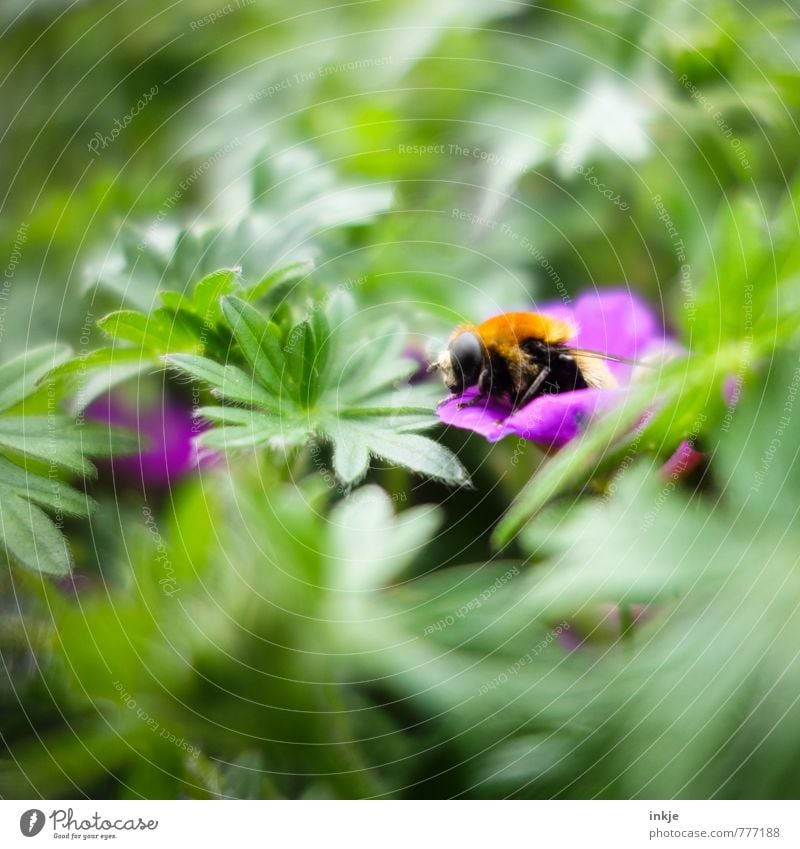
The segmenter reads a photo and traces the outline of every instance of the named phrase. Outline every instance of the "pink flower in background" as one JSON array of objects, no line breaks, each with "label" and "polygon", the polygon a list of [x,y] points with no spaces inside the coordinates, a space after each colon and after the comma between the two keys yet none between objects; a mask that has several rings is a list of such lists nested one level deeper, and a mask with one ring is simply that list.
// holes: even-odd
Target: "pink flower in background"
[{"label": "pink flower in background", "polygon": [[677,480],[685,477],[701,466],[706,458],[704,454],[696,449],[689,440],[684,440],[675,452],[667,461],[661,469],[661,473],[663,477],[670,478]]},{"label": "pink flower in background", "polygon": [[194,440],[203,428],[194,417],[190,405],[165,391],[156,392],[144,391],[138,394],[122,389],[117,389],[97,399],[88,406],[86,412],[87,418],[129,430],[139,434],[142,450],[137,454],[114,456],[109,462],[115,477],[120,482],[151,488],[166,488],[199,466]]}]

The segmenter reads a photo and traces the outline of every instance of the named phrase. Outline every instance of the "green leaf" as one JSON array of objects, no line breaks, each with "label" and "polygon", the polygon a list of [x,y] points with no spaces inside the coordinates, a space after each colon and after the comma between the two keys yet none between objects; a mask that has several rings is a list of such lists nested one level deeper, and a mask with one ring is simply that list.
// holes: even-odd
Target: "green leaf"
[{"label": "green leaf", "polygon": [[68,575],[73,564],[66,540],[48,516],[36,505],[12,494],[0,499],[0,540],[8,555],[31,570],[57,576]]},{"label": "green leaf", "polygon": [[396,321],[388,321],[371,328],[370,336],[357,341],[349,350],[344,366],[337,376],[337,390],[354,401],[363,400],[408,379],[419,368],[417,363],[403,356],[403,350],[406,343],[406,332],[404,327]]},{"label": "green leaf", "polygon": [[63,429],[60,434],[59,439],[80,449],[82,453],[97,457],[110,457],[140,452],[146,449],[139,435],[135,432],[106,425],[82,422],[79,424],[65,418]]},{"label": "green leaf", "polygon": [[369,469],[370,455],[369,445],[364,435],[356,429],[350,428],[336,428],[331,431],[334,449],[333,456],[333,469],[339,481],[346,485],[351,485],[362,479]]},{"label": "green leaf", "polygon": [[64,468],[82,475],[92,476],[97,472],[94,466],[84,455],[105,456],[128,453],[141,449],[137,437],[102,425],[78,425],[68,416],[6,416],[0,418],[0,448],[33,459]]},{"label": "green leaf", "polygon": [[181,310],[191,311],[193,306],[192,300],[182,292],[171,290],[163,290],[158,293],[160,299],[164,307],[174,312]]},{"label": "green leaf", "polygon": [[269,294],[273,300],[276,293],[282,297],[286,296],[295,285],[310,275],[314,268],[314,261],[309,259],[294,262],[280,268],[276,271],[269,273],[256,284],[248,289],[244,294],[248,301],[255,301]]},{"label": "green leaf", "polygon": [[428,507],[412,508],[395,517],[391,499],[380,487],[371,485],[359,488],[337,506],[330,518],[330,548],[334,567],[330,578],[343,593],[345,603],[357,615],[360,608],[363,615],[370,606],[369,591],[375,591],[397,580],[402,570],[415,556],[423,551],[425,545],[441,523],[442,517],[439,509]]},{"label": "green leaf", "polygon": [[320,305],[312,306],[310,321],[315,345],[313,354],[311,383],[309,389],[309,405],[313,404],[317,399],[327,377],[327,367],[331,358],[333,345],[331,331],[324,312]]},{"label": "green leaf", "polygon": [[231,345],[223,321],[220,298],[240,289],[237,270],[223,268],[206,275],[192,287],[191,295],[168,290],[159,292],[163,306],[148,313],[129,309],[116,311],[99,320],[98,325],[105,334],[112,339],[134,345],[141,353],[143,359],[161,355],[182,353],[196,355],[210,354],[222,357]]},{"label": "green leaf", "polygon": [[425,436],[414,434],[371,431],[368,436],[368,443],[370,451],[385,460],[408,468],[416,472],[452,485],[470,485],[469,474],[455,455],[448,449]]},{"label": "green leaf", "polygon": [[268,408],[274,407],[275,399],[262,386],[252,381],[246,373],[236,366],[219,364],[213,360],[203,357],[185,354],[174,354],[163,357],[166,364],[190,375],[194,378],[210,384],[214,393],[226,399],[252,405],[254,404]]},{"label": "green leaf", "polygon": [[72,420],[65,417],[0,417],[0,449],[67,469],[84,476],[92,476],[97,473],[94,465],[84,456],[70,429],[74,426]]},{"label": "green leaf", "polygon": [[[91,282],[127,300],[128,304],[147,312],[159,290],[185,291],[188,281],[244,264],[242,296],[252,300],[288,289],[311,270],[306,257],[316,255],[323,240],[328,250],[346,246],[350,228],[371,220],[391,206],[392,190],[384,185],[344,184],[334,169],[320,161],[305,148],[301,155],[296,151],[276,155],[270,150],[270,166],[261,163],[251,176],[260,183],[263,168],[278,169],[267,182],[269,190],[254,189],[250,206],[232,220],[222,221],[194,217],[192,229],[182,228],[176,223],[180,213],[175,209],[176,220],[161,232],[168,242],[152,239],[141,224],[125,224],[119,235],[121,255],[112,259]],[[262,277],[265,269],[276,269],[266,278]]]},{"label": "green leaf", "polygon": [[253,412],[250,423],[245,426],[224,426],[203,432],[198,438],[199,444],[205,448],[217,451],[223,451],[262,447],[297,445],[307,438],[309,431],[300,425],[293,427],[288,423],[272,417]]},{"label": "green leaf", "polygon": [[127,341],[145,349],[159,350],[171,333],[171,326],[157,310],[151,317],[133,310],[122,310],[112,313],[98,320],[97,325],[110,339]]},{"label": "green leaf", "polygon": [[686,328],[692,331],[693,347],[698,350],[716,351],[730,341],[742,339],[748,332],[747,323],[742,318],[749,311],[749,333],[753,331],[753,319],[761,314],[772,287],[756,285],[769,257],[765,250],[768,240],[768,227],[760,200],[742,194],[730,201],[726,199],[723,203],[714,226],[713,250],[707,259],[702,281],[698,289],[692,324]]},{"label": "green leaf", "polygon": [[[88,477],[97,473],[87,454],[99,456],[136,449],[139,443],[134,437],[99,425],[78,424],[74,419],[53,410],[67,383],[77,376],[83,377],[86,371],[85,360],[68,360],[69,350],[48,348],[26,353],[0,369],[0,393],[6,414],[0,416],[0,540],[8,556],[30,569],[56,575],[67,574],[72,566],[67,544],[58,527],[41,508],[55,512],[59,526],[63,516],[87,517],[95,505],[92,499],[71,487],[58,477],[65,471]],[[45,390],[38,384],[47,381],[46,415],[8,414],[24,409],[23,400],[33,409],[44,409],[39,400]],[[47,477],[36,473],[40,466],[46,467]]]},{"label": "green leaf", "polygon": [[77,490],[55,478],[45,478],[29,472],[0,456],[0,490],[4,497],[7,492],[70,516],[87,518],[95,506],[94,500],[84,493]]},{"label": "green leaf", "polygon": [[219,269],[206,276],[195,284],[192,297],[194,312],[205,322],[218,321],[220,317],[219,299],[238,288],[238,270],[232,269]]},{"label": "green leaf", "polygon": [[492,543],[498,547],[505,545],[539,510],[564,491],[586,483],[596,472],[603,456],[619,447],[619,440],[630,435],[632,429],[641,418],[652,395],[652,390],[642,389],[630,393],[620,408],[613,410],[587,429],[586,433],[566,446],[540,469],[523,488],[495,530]]},{"label": "green leaf", "polygon": [[362,424],[354,425],[346,438],[363,439],[371,454],[381,459],[407,468],[415,472],[452,485],[469,485],[470,481],[468,473],[455,455],[448,449],[433,440],[419,434],[401,433],[371,427],[368,420]]},{"label": "green leaf", "polygon": [[45,375],[68,360],[72,352],[68,346],[58,345],[47,345],[24,353],[4,364],[0,376],[0,412],[15,406],[35,391],[37,384]]},{"label": "green leaf", "polygon": [[267,446],[271,443],[294,443],[301,437],[307,436],[309,430],[300,421],[247,409],[227,406],[229,407],[203,407],[198,410],[198,414],[208,421],[225,426],[202,433],[199,438],[200,444],[208,449],[220,450]]},{"label": "green leaf", "polygon": [[310,406],[316,396],[316,391],[319,384],[319,376],[315,366],[317,349],[313,327],[309,321],[303,321],[292,329],[287,338],[284,347],[288,375],[292,384],[297,387],[301,404],[306,407]]},{"label": "green leaf", "polygon": [[800,494],[800,464],[798,454],[796,399],[800,393],[800,360],[795,352],[778,354],[769,366],[763,365],[757,379],[744,389],[730,429],[720,436],[715,453],[719,460],[718,481],[726,496],[742,507],[740,522],[744,527],[752,526],[757,529],[770,519],[774,521],[780,516],[788,527],[793,524],[797,507],[795,494]]},{"label": "green leaf", "polygon": [[101,348],[67,361],[47,374],[45,379],[55,381],[61,388],[60,394],[66,397],[65,407],[71,414],[76,415],[83,410],[96,398],[115,386],[156,366],[159,362],[155,356],[149,355],[137,349],[115,347]]},{"label": "green leaf", "polygon": [[272,421],[279,422],[279,418],[275,416],[271,416],[256,412],[247,408],[231,406],[204,406],[197,409],[197,414],[206,420],[210,422],[232,425],[240,425],[247,426],[253,423],[257,419],[264,418]]},{"label": "green leaf", "polygon": [[229,297],[222,300],[222,311],[231,330],[245,357],[266,390],[271,394],[279,398],[284,391],[292,398],[296,398],[295,387],[285,369],[281,347],[282,335],[279,328],[261,315],[255,308],[238,298]]},{"label": "green leaf", "polygon": [[783,195],[773,214],[764,210],[764,198],[755,192],[740,193],[722,202],[714,220],[711,248],[707,253],[693,311],[684,316],[694,350],[727,355],[727,351],[737,352],[739,360],[733,370],[744,375],[752,372],[760,356],[769,355],[776,344],[784,345],[797,338],[797,326],[793,319],[800,296],[800,252],[797,241],[797,202],[800,197],[800,180],[795,179],[792,190]]},{"label": "green leaf", "polygon": [[[222,311],[243,359],[251,367],[252,373],[205,358],[185,355],[167,356],[166,363],[211,385],[219,396],[258,408],[246,410],[224,407],[203,407],[202,416],[221,427],[203,432],[199,444],[214,450],[297,445],[312,438],[333,444],[333,466],[337,479],[346,487],[361,479],[368,471],[370,455],[452,485],[468,485],[468,473],[451,451],[418,433],[439,424],[427,392],[406,386],[402,396],[388,392],[386,386],[394,386],[399,375],[409,375],[417,366],[402,356],[404,331],[394,322],[390,339],[368,337],[357,332],[342,311],[344,302],[355,313],[353,302],[338,298],[324,306],[320,303],[309,305],[308,318],[294,325],[285,338],[268,317],[242,299],[230,296],[221,300]],[[328,307],[337,310],[337,331],[333,331],[324,310]],[[413,403],[419,397],[431,406]],[[352,371],[354,359],[362,372]],[[350,370],[346,381],[341,376]]]},{"label": "green leaf", "polygon": [[[520,594],[527,602],[508,614],[508,627],[520,628],[541,615],[562,616],[573,622],[594,609],[602,619],[617,605],[648,604],[646,616],[622,639],[602,646],[602,661],[589,644],[580,649],[588,662],[581,670],[596,706],[615,743],[609,770],[623,779],[604,793],[622,797],[639,794],[696,797],[711,788],[728,788],[735,797],[748,780],[734,768],[745,760],[771,783],[764,796],[778,794],[797,754],[781,745],[762,748],[783,722],[788,736],[798,720],[793,707],[797,684],[797,602],[800,592],[797,564],[798,535],[795,523],[800,483],[796,462],[800,444],[787,409],[798,385],[797,354],[779,355],[758,381],[745,388],[734,426],[724,433],[715,456],[715,490],[694,491],[644,463],[623,472],[612,498],[584,500],[556,532],[557,555],[530,575]],[[598,795],[596,773],[575,789]],[[653,740],[670,740],[670,755],[653,746]],[[599,638],[586,627],[587,643]]]}]

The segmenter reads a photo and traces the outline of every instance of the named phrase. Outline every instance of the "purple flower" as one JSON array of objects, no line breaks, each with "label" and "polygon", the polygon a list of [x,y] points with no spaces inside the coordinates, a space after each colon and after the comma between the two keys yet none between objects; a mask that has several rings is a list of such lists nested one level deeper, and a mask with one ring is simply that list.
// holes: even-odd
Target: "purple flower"
[{"label": "purple flower", "polygon": [[[535,442],[547,448],[561,447],[579,435],[593,416],[619,403],[624,397],[634,369],[632,365],[608,361],[607,366],[616,379],[619,388],[609,389],[586,388],[562,393],[541,395],[514,413],[509,405],[495,399],[486,399],[472,406],[460,407],[478,395],[478,389],[473,387],[460,396],[447,401],[438,408],[439,419],[448,424],[477,432],[493,443],[511,434]],[[570,307],[561,303],[544,305],[535,310],[559,319],[571,321],[578,329],[576,335],[567,343],[573,347],[630,359],[639,360],[664,348],[669,342],[662,325],[651,308],[628,290],[614,289],[585,293]]]},{"label": "purple flower", "polygon": [[167,387],[159,386],[159,392],[151,392],[149,387],[140,386],[136,394],[128,389],[117,389],[93,401],[86,409],[86,418],[138,432],[143,449],[139,454],[113,456],[109,462],[117,481],[147,488],[160,488],[167,487],[198,466],[198,457],[194,439],[202,429],[193,416],[190,405],[169,395]]}]

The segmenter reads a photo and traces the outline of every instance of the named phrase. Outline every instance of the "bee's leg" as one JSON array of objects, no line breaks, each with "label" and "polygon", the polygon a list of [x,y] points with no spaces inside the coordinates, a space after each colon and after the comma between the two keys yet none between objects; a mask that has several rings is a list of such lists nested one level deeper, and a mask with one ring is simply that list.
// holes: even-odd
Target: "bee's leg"
[{"label": "bee's leg", "polygon": [[468,401],[457,404],[457,409],[460,410],[474,406],[485,401],[485,398],[481,395],[483,394],[479,394],[474,397]]},{"label": "bee's leg", "polygon": [[[481,402],[484,399],[479,395],[467,401],[457,404],[457,408],[458,410],[469,407]],[[460,396],[456,394],[451,393],[443,400],[437,403],[437,408],[449,403],[450,403]]]},{"label": "bee's leg", "polygon": [[520,400],[514,405],[516,409],[523,407],[533,399],[549,375],[551,370],[549,366],[542,366],[537,376],[533,382],[528,388]]},{"label": "bee's leg", "polygon": [[483,368],[477,382],[478,393],[468,401],[462,402],[457,405],[457,409],[460,410],[487,403],[492,397],[491,368]]},{"label": "bee's leg", "polygon": [[491,397],[493,388],[492,375],[492,371],[491,366],[484,368],[481,372],[478,379],[478,387],[480,396]]},{"label": "bee's leg", "polygon": [[459,403],[456,407],[460,410],[484,403],[491,397],[491,370],[485,367],[481,372],[477,382],[478,394],[468,401]]}]

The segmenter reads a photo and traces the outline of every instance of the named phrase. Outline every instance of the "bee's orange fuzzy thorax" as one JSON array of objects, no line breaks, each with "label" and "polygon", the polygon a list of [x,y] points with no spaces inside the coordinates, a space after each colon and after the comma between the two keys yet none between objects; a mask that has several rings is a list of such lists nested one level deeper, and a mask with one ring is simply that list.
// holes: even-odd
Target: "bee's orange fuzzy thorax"
[{"label": "bee's orange fuzzy thorax", "polygon": [[477,327],[477,332],[486,347],[506,348],[517,345],[525,339],[539,339],[548,344],[558,344],[567,342],[576,335],[577,330],[571,323],[552,318],[539,313],[527,312],[518,312],[499,315],[485,321]]}]

